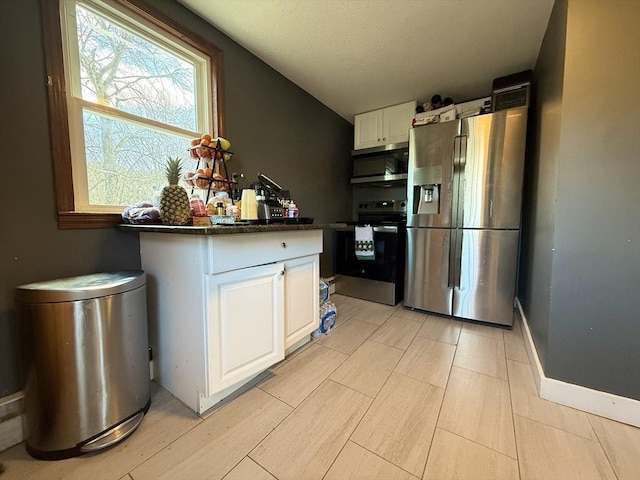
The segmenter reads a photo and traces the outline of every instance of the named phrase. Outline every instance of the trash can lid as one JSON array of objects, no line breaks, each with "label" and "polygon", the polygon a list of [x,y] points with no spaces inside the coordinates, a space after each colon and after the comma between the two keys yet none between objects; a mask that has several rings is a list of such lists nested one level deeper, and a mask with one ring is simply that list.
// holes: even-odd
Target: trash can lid
[{"label": "trash can lid", "polygon": [[144,286],[146,279],[145,271],[119,271],[117,272],[101,273],[65,278],[42,282],[27,284],[16,287],[15,292],[16,300],[27,303],[47,303],[64,302],[90,299],[123,293]]}]

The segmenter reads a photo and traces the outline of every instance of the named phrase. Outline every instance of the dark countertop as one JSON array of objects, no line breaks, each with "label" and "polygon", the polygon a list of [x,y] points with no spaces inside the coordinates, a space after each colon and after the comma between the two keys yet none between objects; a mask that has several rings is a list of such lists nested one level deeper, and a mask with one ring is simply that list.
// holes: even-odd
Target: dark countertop
[{"label": "dark countertop", "polygon": [[156,224],[147,225],[122,224],[117,227],[123,230],[131,230],[139,232],[165,233],[203,235],[235,234],[258,233],[321,229],[326,227],[319,224],[281,224],[259,225],[226,225],[204,226],[173,226]]}]

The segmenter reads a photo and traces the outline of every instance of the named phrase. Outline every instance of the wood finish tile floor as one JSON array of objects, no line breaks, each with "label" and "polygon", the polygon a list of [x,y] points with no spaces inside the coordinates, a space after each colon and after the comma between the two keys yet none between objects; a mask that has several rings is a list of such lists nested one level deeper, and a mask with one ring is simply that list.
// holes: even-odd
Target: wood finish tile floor
[{"label": "wood finish tile floor", "polygon": [[338,327],[322,338],[312,341],[272,368],[250,388],[199,418],[154,381],[151,410],[131,438],[102,453],[49,463],[30,458],[23,443],[0,453],[0,460],[5,470],[0,479],[55,479],[130,480],[157,479],[294,480],[421,479],[562,480],[640,480],[640,430],[538,398],[519,323],[509,330],[442,318],[337,295],[331,295],[338,308]]}]

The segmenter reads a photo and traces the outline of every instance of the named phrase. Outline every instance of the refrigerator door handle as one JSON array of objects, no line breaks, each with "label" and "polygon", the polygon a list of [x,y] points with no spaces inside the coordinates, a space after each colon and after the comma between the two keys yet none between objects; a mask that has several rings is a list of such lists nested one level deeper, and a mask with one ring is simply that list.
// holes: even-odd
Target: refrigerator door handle
[{"label": "refrigerator door handle", "polygon": [[454,288],[456,282],[455,269],[456,261],[455,263],[456,253],[457,238],[458,230],[454,228],[450,230],[450,237],[449,260],[448,283],[448,288]]},{"label": "refrigerator door handle", "polygon": [[454,138],[453,149],[453,165],[455,171],[459,166],[460,164],[460,154],[461,136],[455,136]]},{"label": "refrigerator door handle", "polygon": [[456,138],[459,140],[459,161],[460,167],[465,168],[466,164],[467,148],[467,144],[468,136],[466,135],[461,135]]},{"label": "refrigerator door handle", "polygon": [[458,135],[454,137],[453,160],[454,169],[463,169],[466,165],[467,143],[468,135]]},{"label": "refrigerator door handle", "polygon": [[454,172],[454,198],[453,207],[454,211],[452,215],[455,227],[452,232],[450,255],[449,282],[451,287],[455,289],[460,288],[461,278],[461,263],[463,232],[462,228],[464,220],[464,177],[466,164],[467,146],[468,135],[457,135],[454,141],[455,149]]},{"label": "refrigerator door handle", "polygon": [[461,268],[462,246],[463,240],[464,230],[460,230],[457,236],[456,255],[456,270],[455,287],[460,289],[461,283]]},{"label": "refrigerator door handle", "polygon": [[459,288],[461,279],[461,254],[463,230],[454,228],[449,232],[451,232],[449,256],[449,267],[448,288]]},{"label": "refrigerator door handle", "polygon": [[[451,225],[454,227],[458,226],[461,220],[459,217],[459,213],[460,197],[459,197],[461,161],[461,136],[458,135],[453,138],[453,155],[452,164],[453,162],[451,197]],[[451,245],[453,248],[454,235],[452,235],[451,240],[452,241]]]},{"label": "refrigerator door handle", "polygon": [[459,229],[452,229],[452,247],[450,253],[449,286],[453,288],[460,288],[461,280],[461,258],[462,252],[463,230]]}]

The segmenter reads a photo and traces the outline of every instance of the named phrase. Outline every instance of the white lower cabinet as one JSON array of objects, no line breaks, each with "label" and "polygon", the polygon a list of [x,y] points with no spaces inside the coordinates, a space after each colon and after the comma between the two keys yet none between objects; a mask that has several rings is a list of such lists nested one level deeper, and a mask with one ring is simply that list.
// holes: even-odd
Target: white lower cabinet
[{"label": "white lower cabinet", "polygon": [[197,413],[202,413],[283,358],[286,351],[292,350],[306,342],[319,323],[319,254],[322,250],[322,229],[250,234],[211,235],[140,233],[142,269],[147,273],[147,288],[150,342],[154,356],[154,379]]},{"label": "white lower cabinet", "polygon": [[206,276],[207,308],[208,381],[207,388],[207,396],[218,393],[233,385],[266,369],[284,358],[284,330],[283,321],[285,272],[283,263],[277,263]]},{"label": "white lower cabinet", "polygon": [[308,337],[318,327],[319,319],[318,307],[319,303],[319,260],[317,255],[314,255],[286,261],[284,265],[285,273],[285,348],[289,348],[301,340]]}]

